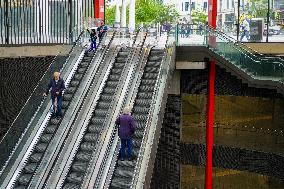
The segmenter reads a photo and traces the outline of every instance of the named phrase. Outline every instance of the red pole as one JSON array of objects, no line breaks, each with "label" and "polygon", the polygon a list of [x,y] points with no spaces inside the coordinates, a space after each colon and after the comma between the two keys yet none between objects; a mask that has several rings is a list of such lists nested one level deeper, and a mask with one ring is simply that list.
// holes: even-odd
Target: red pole
[{"label": "red pole", "polygon": [[95,13],[94,17],[97,19],[99,19],[103,20],[104,18],[104,0],[94,0],[94,7]]},{"label": "red pole", "polygon": [[[208,86],[207,107],[207,113],[206,134],[206,160],[205,181],[205,189],[212,189],[212,170],[213,148],[213,140],[214,132],[213,128],[214,122],[214,92],[215,70],[215,60],[212,60],[208,62],[209,73],[208,71]],[[217,0],[208,0],[208,25],[214,28],[216,28],[217,13]],[[209,44],[213,46],[217,45],[216,44],[216,39],[214,36],[210,36],[209,39]]]},{"label": "red pole", "polygon": [[208,76],[208,87],[207,106],[207,114],[206,133],[206,161],[205,180],[205,189],[212,189],[212,169],[213,143],[214,129],[213,131],[214,119],[214,93],[215,71],[215,60],[208,62],[209,71]]}]

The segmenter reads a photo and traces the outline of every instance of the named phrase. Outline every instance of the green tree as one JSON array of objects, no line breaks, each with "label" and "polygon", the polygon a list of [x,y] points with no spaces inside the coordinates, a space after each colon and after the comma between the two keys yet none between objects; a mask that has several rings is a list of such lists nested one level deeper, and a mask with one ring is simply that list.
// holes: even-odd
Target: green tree
[{"label": "green tree", "polygon": [[193,24],[204,23],[206,22],[208,15],[205,11],[197,9],[196,10],[192,10],[191,15],[192,22]]},{"label": "green tree", "polygon": [[[178,13],[173,5],[165,5],[158,1],[154,0],[137,0],[136,3],[136,23],[138,24],[142,23],[146,24],[157,23],[175,22],[178,17]],[[111,26],[114,22],[115,18],[115,6],[111,7],[106,7],[106,13],[105,15],[106,19],[106,23]]]}]

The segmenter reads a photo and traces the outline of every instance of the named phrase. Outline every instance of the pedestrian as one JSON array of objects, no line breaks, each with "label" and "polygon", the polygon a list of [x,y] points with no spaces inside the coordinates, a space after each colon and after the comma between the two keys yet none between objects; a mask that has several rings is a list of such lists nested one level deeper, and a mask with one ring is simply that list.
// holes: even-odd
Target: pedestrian
[{"label": "pedestrian", "polygon": [[120,138],[121,141],[120,156],[121,161],[124,161],[125,157],[125,151],[127,145],[128,159],[129,161],[133,160],[132,150],[133,148],[133,144],[132,138],[135,132],[136,124],[132,116],[131,115],[131,111],[130,107],[126,107],[123,109],[123,113],[116,119],[115,124],[117,125],[118,129],[118,134]]},{"label": "pedestrian", "polygon": [[96,50],[97,46],[96,45],[97,35],[96,37],[97,33],[96,35],[96,29],[93,29],[89,30],[88,28],[86,29],[90,36],[90,39],[91,43],[89,49],[85,52],[87,53],[91,51],[92,51]]},{"label": "pedestrian", "polygon": [[248,41],[250,38],[249,32],[250,30],[249,20],[246,16],[242,24],[241,29],[241,33],[242,31],[240,41],[242,41],[244,37],[246,37]]},{"label": "pedestrian", "polygon": [[108,29],[108,27],[104,24],[104,20],[102,20],[99,27],[97,28],[99,40],[99,42],[101,42],[104,36]]},{"label": "pedestrian", "polygon": [[60,79],[60,74],[59,72],[54,72],[53,77],[54,78],[51,78],[45,93],[44,92],[43,96],[48,96],[46,95],[50,92],[49,91],[51,87],[51,101],[52,99],[53,112],[52,117],[62,117],[62,93],[65,88],[65,84],[63,79],[61,77]]}]

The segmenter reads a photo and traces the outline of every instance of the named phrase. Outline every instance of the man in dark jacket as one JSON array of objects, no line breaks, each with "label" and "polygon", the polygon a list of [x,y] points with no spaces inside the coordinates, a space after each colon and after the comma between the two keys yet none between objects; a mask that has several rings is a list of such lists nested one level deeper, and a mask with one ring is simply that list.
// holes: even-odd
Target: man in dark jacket
[{"label": "man in dark jacket", "polygon": [[51,96],[53,108],[53,117],[62,117],[62,111],[61,113],[62,105],[62,93],[65,88],[64,80],[61,78],[60,77],[60,73],[58,72],[54,72],[53,77],[50,81],[47,88],[45,94],[44,92],[43,96],[47,96],[48,93],[51,87]]},{"label": "man in dark jacket", "polygon": [[106,25],[104,24],[104,20],[102,20],[100,25],[97,29],[97,30],[99,33],[98,32],[99,42],[101,42],[104,36],[108,29]]},{"label": "man in dark jacket", "polygon": [[124,160],[125,156],[125,150],[127,144],[128,152],[128,159],[130,162],[133,158],[132,153],[132,137],[135,131],[136,124],[133,118],[130,113],[130,109],[129,107],[125,107],[123,110],[123,114],[120,115],[116,120],[115,124],[119,127],[118,129],[118,133],[121,140],[120,157],[122,161]]}]

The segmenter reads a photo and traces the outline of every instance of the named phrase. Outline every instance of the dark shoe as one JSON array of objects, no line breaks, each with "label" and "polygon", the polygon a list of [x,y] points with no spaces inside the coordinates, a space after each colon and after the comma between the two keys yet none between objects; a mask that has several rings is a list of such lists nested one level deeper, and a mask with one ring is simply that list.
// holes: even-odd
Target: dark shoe
[{"label": "dark shoe", "polygon": [[124,161],[124,158],[120,158],[120,161]]},{"label": "dark shoe", "polygon": [[51,118],[55,118],[56,116],[56,114],[52,114],[51,117]]},{"label": "dark shoe", "polygon": [[134,160],[134,157],[130,157],[129,156],[128,161],[130,161]]}]

